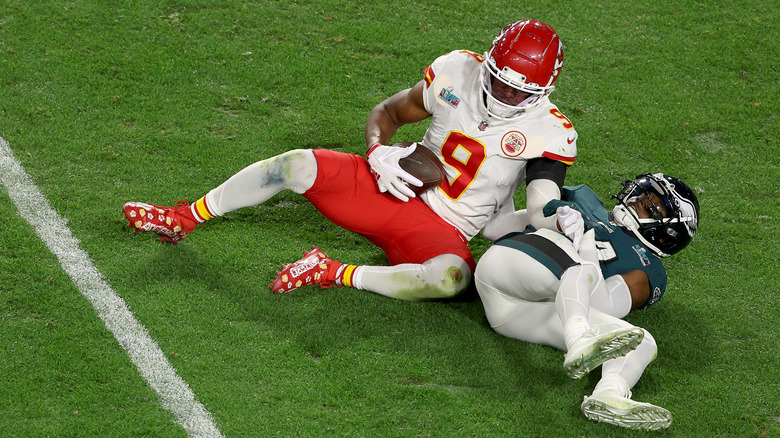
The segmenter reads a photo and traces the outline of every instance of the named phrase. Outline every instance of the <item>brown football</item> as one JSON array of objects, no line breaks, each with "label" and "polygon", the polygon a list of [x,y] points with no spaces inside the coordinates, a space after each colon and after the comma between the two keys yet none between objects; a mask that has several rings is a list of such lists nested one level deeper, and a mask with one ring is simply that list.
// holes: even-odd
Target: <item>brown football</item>
[{"label": "brown football", "polygon": [[[418,144],[414,152],[408,156],[399,160],[399,164],[402,169],[424,182],[422,187],[417,187],[410,184],[408,185],[416,194],[420,194],[439,185],[445,177],[445,173],[443,165],[435,153],[421,144]],[[399,147],[410,147],[414,142],[399,142],[390,146]]]}]

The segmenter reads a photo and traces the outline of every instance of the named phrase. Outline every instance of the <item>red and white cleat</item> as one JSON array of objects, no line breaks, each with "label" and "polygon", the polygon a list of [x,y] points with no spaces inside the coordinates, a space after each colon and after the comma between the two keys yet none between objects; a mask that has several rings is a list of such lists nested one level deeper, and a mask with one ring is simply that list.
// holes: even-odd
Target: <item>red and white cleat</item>
[{"label": "red and white cleat", "polygon": [[304,252],[304,257],[294,263],[283,265],[281,272],[277,272],[277,277],[271,285],[269,285],[273,293],[281,293],[288,292],[301,287],[309,285],[317,284],[324,288],[328,288],[333,286],[338,287],[342,285],[336,281],[336,274],[341,266],[340,262],[331,259],[321,250],[313,245],[310,252]]},{"label": "red and white cleat", "polygon": [[163,207],[145,203],[137,202],[129,202],[125,204],[122,209],[126,219],[129,221],[129,226],[134,227],[134,231],[150,231],[159,235],[162,241],[166,241],[175,244],[182,240],[186,235],[193,231],[198,222],[183,216],[183,212],[189,213],[189,202],[182,200],[176,202],[175,207]]}]

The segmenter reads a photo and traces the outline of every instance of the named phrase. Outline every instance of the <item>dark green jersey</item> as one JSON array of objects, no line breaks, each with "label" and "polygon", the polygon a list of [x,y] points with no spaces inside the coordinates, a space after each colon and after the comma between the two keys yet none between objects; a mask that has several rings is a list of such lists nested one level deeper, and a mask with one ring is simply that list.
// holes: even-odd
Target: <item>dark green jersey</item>
[{"label": "dark green jersey", "polygon": [[659,257],[655,256],[644,244],[628,231],[609,221],[609,214],[596,194],[588,187],[584,185],[572,187],[566,187],[562,189],[561,200],[552,200],[543,208],[546,215],[554,214],[559,206],[568,205],[581,213],[585,226],[585,230],[594,229],[601,268],[604,278],[619,274],[623,274],[633,270],[642,270],[647,274],[650,283],[651,295],[649,299],[641,308],[646,308],[658,301],[665,292],[667,281],[667,275]]}]

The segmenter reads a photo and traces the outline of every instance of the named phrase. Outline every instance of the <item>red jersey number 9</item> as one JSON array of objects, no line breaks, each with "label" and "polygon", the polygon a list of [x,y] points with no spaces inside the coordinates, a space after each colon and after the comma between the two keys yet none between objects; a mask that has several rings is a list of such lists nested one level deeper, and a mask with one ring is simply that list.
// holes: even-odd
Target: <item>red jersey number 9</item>
[{"label": "red jersey number 9", "polygon": [[568,118],[561,113],[559,109],[555,108],[549,110],[549,113],[555,117],[562,120],[562,126],[567,129],[572,129],[573,125]]},{"label": "red jersey number 9", "polygon": [[441,153],[444,163],[455,169],[459,174],[450,182],[446,177],[439,187],[446,195],[452,199],[457,200],[473,182],[483,163],[486,157],[485,146],[480,142],[457,131],[452,131],[442,146]]}]

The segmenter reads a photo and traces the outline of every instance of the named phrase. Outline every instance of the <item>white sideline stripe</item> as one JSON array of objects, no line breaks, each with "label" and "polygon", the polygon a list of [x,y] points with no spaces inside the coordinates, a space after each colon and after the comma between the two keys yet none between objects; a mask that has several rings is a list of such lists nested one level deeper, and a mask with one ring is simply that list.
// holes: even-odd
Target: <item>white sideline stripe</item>
[{"label": "white sideline stripe", "polygon": [[105,281],[102,275],[95,267],[87,253],[80,248],[78,239],[74,237],[63,219],[52,208],[20,164],[14,157],[7,141],[0,136],[0,180],[21,215],[35,230],[54,255],[58,258],[61,265],[80,291],[91,303],[106,326],[125,350],[144,378],[160,397],[162,406],[174,414],[177,423],[181,425],[191,437],[222,437],[210,414],[196,398],[186,382],[179,377],[147,330],[136,320],[126,304]]}]

